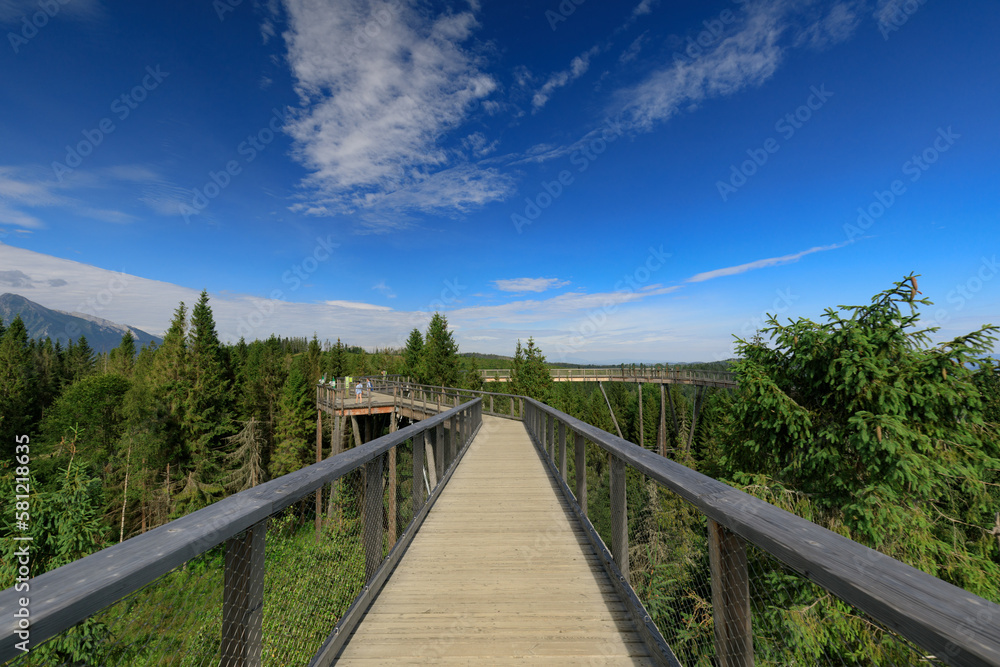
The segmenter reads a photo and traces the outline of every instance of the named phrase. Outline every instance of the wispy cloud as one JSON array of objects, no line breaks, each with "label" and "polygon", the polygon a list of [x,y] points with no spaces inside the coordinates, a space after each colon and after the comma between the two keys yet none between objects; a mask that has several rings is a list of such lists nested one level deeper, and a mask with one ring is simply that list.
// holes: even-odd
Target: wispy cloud
[{"label": "wispy cloud", "polygon": [[[357,0],[323,3],[306,0],[284,0],[289,27],[285,34],[290,65],[304,110],[285,127],[294,141],[294,156],[311,172],[304,182],[308,193],[304,211],[322,215],[375,206],[394,193],[396,206],[416,205],[423,210],[476,205],[502,197],[507,190],[494,184],[479,189],[473,196],[451,200],[457,194],[451,187],[434,187],[433,177],[445,169],[466,167],[443,144],[443,139],[463,123],[478,105],[498,87],[494,79],[480,69],[481,63],[471,50],[463,46],[479,26],[471,10],[431,17],[404,3]],[[379,27],[376,35],[370,36],[364,30],[369,24]]]},{"label": "wispy cloud", "polygon": [[385,280],[381,280],[374,285],[371,289],[380,293],[387,298],[396,298],[396,295],[392,289],[392,288],[387,285]]},{"label": "wispy cloud", "polygon": [[768,0],[762,2],[746,3],[737,20],[716,42],[708,47],[696,58],[674,59],[655,70],[639,83],[619,91],[610,111],[620,116],[636,130],[647,131],[658,123],[668,119],[683,109],[689,109],[708,99],[732,94],[749,87],[757,86],[768,80],[778,68],[788,48],[803,46],[818,48],[847,39],[857,27],[864,0],[846,0],[826,5],[811,3],[795,3],[784,0]]},{"label": "wispy cloud", "polygon": [[814,247],[800,252],[782,256],[762,259],[735,266],[699,273],[689,278],[684,281],[690,283],[707,281],[716,278],[744,273],[748,271],[796,262],[801,258],[810,254],[842,248],[851,242],[843,242],[836,244]]},{"label": "wispy cloud", "polygon": [[569,281],[562,280],[555,278],[518,278],[516,279],[505,279],[492,281],[496,288],[502,291],[519,293],[530,292],[543,292],[552,289],[569,285]]},{"label": "wispy cloud", "polygon": [[601,51],[601,46],[594,46],[585,52],[573,58],[568,69],[552,74],[548,79],[534,95],[532,99],[533,112],[538,112],[548,101],[553,92],[557,89],[565,86],[579,78],[586,73],[590,65],[590,59]]}]

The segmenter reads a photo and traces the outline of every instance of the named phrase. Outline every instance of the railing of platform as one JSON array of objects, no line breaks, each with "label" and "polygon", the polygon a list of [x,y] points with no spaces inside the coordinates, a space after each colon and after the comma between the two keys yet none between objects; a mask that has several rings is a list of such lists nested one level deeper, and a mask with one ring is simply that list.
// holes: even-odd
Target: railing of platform
[{"label": "railing of platform", "polygon": [[[554,380],[592,379],[628,381],[632,382],[646,380],[653,382],[658,381],[672,383],[716,383],[720,385],[735,385],[735,374],[727,371],[661,368],[649,367],[639,368],[621,367],[567,369],[549,368],[550,377]],[[512,369],[480,369],[479,372],[485,381],[509,381]]]},{"label": "railing of platform", "polygon": [[[723,666],[833,664],[869,665],[896,664],[1000,665],[1000,606],[826,529],[527,397],[524,423],[625,601],[639,597],[637,624],[651,636],[654,624],[682,664]],[[821,645],[802,640],[821,636]]]},{"label": "railing of platform", "polygon": [[[482,400],[474,399],[316,464],[239,493],[131,539],[29,580],[30,591],[0,591],[0,662],[19,665],[264,665],[329,664],[382,586],[482,424]],[[19,599],[29,598],[30,620],[26,627],[9,612],[24,606]],[[314,497],[325,487],[327,491],[317,521]],[[15,644],[30,636],[30,653],[22,654]]]}]

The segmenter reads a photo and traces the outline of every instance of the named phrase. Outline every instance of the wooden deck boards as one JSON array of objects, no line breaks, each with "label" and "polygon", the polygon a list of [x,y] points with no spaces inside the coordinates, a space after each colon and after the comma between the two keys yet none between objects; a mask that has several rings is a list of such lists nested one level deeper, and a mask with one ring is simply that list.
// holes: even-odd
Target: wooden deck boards
[{"label": "wooden deck boards", "polygon": [[397,568],[342,653],[338,665],[415,664],[536,665],[591,663],[595,664],[646,665],[653,664],[624,607],[538,457],[521,422],[485,416],[483,427]]}]

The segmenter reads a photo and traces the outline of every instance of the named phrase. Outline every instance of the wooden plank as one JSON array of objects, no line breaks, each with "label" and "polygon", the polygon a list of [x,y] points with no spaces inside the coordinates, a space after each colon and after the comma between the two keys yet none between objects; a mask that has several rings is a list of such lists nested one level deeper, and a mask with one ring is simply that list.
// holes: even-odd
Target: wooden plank
[{"label": "wooden plank", "polygon": [[630,664],[649,664],[647,651],[614,587],[561,496],[554,494],[551,480],[520,423],[484,415],[484,423],[404,557],[340,655],[338,665],[369,661],[396,662],[426,656],[438,661],[457,656],[483,664],[503,664],[509,660],[547,656],[571,663],[598,656],[602,664],[619,659],[634,660]]}]

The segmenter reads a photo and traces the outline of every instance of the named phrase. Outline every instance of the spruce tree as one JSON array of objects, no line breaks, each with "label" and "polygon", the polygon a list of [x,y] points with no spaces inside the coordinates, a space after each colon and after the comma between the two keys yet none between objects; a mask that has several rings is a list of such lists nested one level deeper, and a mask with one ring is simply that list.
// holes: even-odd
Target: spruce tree
[{"label": "spruce tree", "polygon": [[544,402],[548,400],[549,395],[552,384],[551,375],[545,363],[545,357],[540,349],[535,345],[533,337],[529,337],[527,347],[522,347],[518,339],[515,351],[514,363],[511,374],[511,380],[514,392]]},{"label": "spruce tree", "polygon": [[318,382],[322,372],[321,368],[322,354],[322,349],[315,331],[313,336],[309,343],[307,350],[308,370],[307,380],[310,385],[314,385]]},{"label": "spruce tree", "polygon": [[189,345],[190,384],[184,412],[184,427],[192,453],[196,458],[195,463],[201,472],[207,472],[208,468],[214,468],[214,452],[222,443],[221,438],[232,433],[229,387],[220,344],[217,334],[207,291],[202,291],[198,302],[192,311]]},{"label": "spruce tree", "polygon": [[424,343],[423,337],[419,329],[415,328],[409,334],[403,354],[405,369],[405,373],[415,381],[422,382],[422,358]]},{"label": "spruce tree", "polygon": [[272,477],[277,477],[299,469],[308,463],[311,439],[315,436],[316,420],[314,394],[308,382],[301,358],[297,358],[293,363],[282,391],[278,412],[275,449],[270,462],[270,470]]},{"label": "spruce tree", "polygon": [[25,435],[31,427],[32,421],[34,394],[34,369],[29,349],[27,330],[18,314],[6,330],[0,344],[0,437],[2,441],[0,448],[5,457],[14,451],[15,436]]},{"label": "spruce tree", "polygon": [[423,351],[423,365],[426,382],[433,385],[451,387],[457,386],[459,365],[458,352],[458,347],[448,327],[447,319],[439,313],[435,313],[429,324],[425,339]]},{"label": "spruce tree", "polygon": [[941,344],[931,345],[930,336],[937,328],[919,328],[919,307],[932,302],[917,298],[917,276],[910,275],[872,298],[871,304],[827,309],[824,323],[801,318],[783,325],[772,316],[758,338],[737,341],[741,360],[735,364],[739,385],[732,403],[732,416],[720,429],[721,462],[730,479],[776,502],[791,498],[815,521],[846,533],[853,539],[982,596],[998,600],[996,581],[1000,579],[995,540],[989,532],[1000,500],[1000,439],[984,423],[984,401],[973,370],[994,344],[999,327],[989,325]]}]

